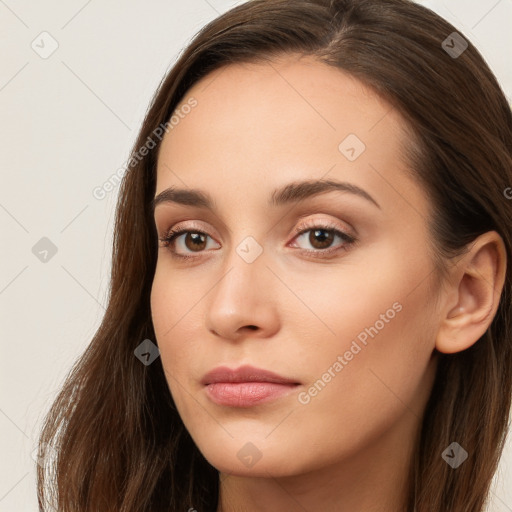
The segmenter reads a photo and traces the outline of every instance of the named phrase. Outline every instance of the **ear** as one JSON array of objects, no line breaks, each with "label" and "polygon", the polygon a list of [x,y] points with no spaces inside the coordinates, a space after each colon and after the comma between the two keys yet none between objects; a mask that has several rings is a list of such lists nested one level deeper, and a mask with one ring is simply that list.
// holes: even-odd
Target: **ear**
[{"label": "ear", "polygon": [[501,236],[495,230],[483,234],[470,244],[470,249],[455,265],[451,271],[444,292],[445,299],[442,304],[440,323],[435,345],[437,350],[444,353],[454,353],[467,349],[479,340],[491,324],[497,310],[505,279],[506,271],[506,250]]}]

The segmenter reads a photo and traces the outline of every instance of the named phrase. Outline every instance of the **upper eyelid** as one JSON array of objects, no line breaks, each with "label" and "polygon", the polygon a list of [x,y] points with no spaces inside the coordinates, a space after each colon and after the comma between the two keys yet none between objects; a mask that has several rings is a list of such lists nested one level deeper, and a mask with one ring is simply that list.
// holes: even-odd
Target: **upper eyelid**
[{"label": "upper eyelid", "polygon": [[[309,210],[297,217],[295,221],[295,225],[297,224],[312,223],[317,222],[321,224],[333,224],[340,223],[343,225],[348,226],[348,229],[355,232],[358,231],[346,219],[342,220],[337,216],[340,214],[330,213],[326,211],[323,212],[314,210]],[[189,229],[203,229],[197,227],[197,222],[205,222],[211,226],[211,220],[203,221],[198,221],[193,218],[188,219],[186,218],[180,221],[172,223],[168,223],[164,217],[162,220],[161,224],[175,227],[179,226],[183,223],[191,222],[193,226]],[[223,230],[225,230],[231,234],[232,230],[222,222],[221,225]],[[335,218],[335,220],[323,217],[310,217],[315,214],[318,215],[327,215]],[[154,220],[157,227],[160,223],[156,217]],[[217,228],[212,228],[217,232]],[[284,221],[284,218],[280,219]],[[169,230],[171,228],[165,228]],[[210,228],[203,228],[208,229]]]},{"label": "upper eyelid", "polygon": [[[348,235],[356,236],[356,234],[350,233],[356,231],[351,227],[348,229],[338,225],[336,221],[323,219],[319,219],[315,218],[303,220],[300,217],[293,231],[293,236],[296,236],[304,231],[312,229],[316,227],[322,227],[326,229],[336,229]],[[201,232],[213,238],[208,229],[207,229],[195,224],[182,226],[182,224],[189,221],[184,220],[171,225],[171,227],[163,229],[161,236],[166,236],[169,232],[177,230],[195,232],[193,231]]]}]

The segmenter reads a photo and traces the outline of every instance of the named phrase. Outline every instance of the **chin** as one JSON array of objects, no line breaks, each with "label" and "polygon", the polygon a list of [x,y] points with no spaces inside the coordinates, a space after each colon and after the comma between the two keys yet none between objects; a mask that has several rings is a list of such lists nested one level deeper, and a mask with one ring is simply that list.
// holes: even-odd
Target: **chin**
[{"label": "chin", "polygon": [[305,472],[308,468],[297,459],[297,449],[291,447],[287,450],[281,445],[275,447],[270,445],[263,447],[256,442],[240,441],[233,439],[228,443],[218,443],[214,446],[200,447],[200,451],[210,464],[223,473],[238,476],[265,477],[284,477]]}]

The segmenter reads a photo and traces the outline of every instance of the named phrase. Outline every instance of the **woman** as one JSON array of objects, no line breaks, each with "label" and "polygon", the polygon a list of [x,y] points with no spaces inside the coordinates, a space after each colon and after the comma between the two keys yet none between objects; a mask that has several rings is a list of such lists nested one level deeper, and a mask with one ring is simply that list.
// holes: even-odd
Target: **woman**
[{"label": "woman", "polygon": [[59,512],[118,511],[350,510],[483,512],[507,430],[511,391],[511,248],[512,114],[498,83],[477,50],[454,27],[429,10],[406,0],[251,0],[215,19],[196,36],[159,88],[143,123],[120,193],[116,219],[110,298],[104,320],[86,352],[78,361],[48,415],[41,437],[41,458],[50,444],[60,455],[48,476],[39,468],[40,508],[54,495]]}]

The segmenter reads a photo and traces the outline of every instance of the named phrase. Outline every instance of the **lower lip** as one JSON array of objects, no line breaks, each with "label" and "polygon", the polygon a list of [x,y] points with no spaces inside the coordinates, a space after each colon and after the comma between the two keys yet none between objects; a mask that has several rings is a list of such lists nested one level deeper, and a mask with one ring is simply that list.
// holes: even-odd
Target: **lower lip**
[{"label": "lower lip", "polygon": [[273,400],[288,394],[298,386],[297,384],[284,384],[264,382],[246,382],[234,383],[222,382],[220,383],[214,383],[206,385],[206,391],[210,399],[216,404],[221,405],[235,407],[248,407]]}]

